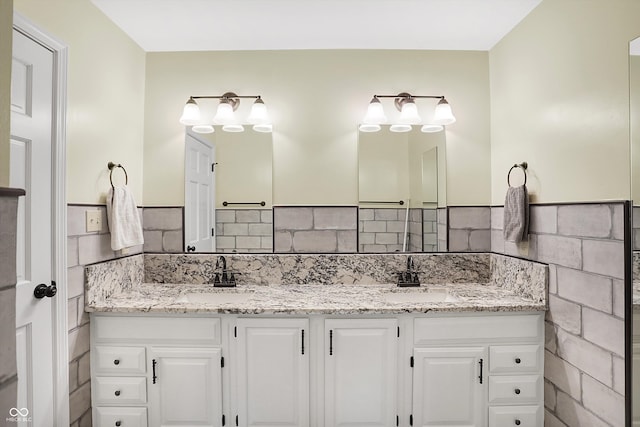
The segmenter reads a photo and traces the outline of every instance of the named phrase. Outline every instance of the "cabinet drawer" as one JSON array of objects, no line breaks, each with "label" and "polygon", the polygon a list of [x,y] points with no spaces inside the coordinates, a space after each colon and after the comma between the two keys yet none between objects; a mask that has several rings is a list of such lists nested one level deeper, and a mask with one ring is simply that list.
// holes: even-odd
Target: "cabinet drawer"
[{"label": "cabinet drawer", "polygon": [[151,316],[140,317],[128,316],[93,316],[92,321],[92,338],[99,342],[119,342],[139,344],[143,342],[152,342],[160,340],[169,340],[173,343],[178,344],[196,343],[204,345],[220,345],[220,318],[155,317]]},{"label": "cabinet drawer", "polygon": [[520,346],[490,346],[490,373],[509,373],[532,372],[539,372],[540,367],[542,345],[522,345]]},{"label": "cabinet drawer", "polygon": [[147,427],[147,412],[146,408],[124,407],[94,407],[94,420],[97,424],[97,427]]},{"label": "cabinet drawer", "polygon": [[95,346],[95,361],[96,365],[95,370],[96,374],[100,375],[105,374],[115,374],[119,375],[128,374],[146,374],[145,351],[145,347],[130,347],[108,346]]},{"label": "cabinet drawer", "polygon": [[542,336],[543,321],[541,315],[535,314],[531,315],[519,315],[447,317],[417,318],[414,322],[414,345],[429,345],[434,341],[464,340],[468,342],[477,342],[489,339],[508,339],[512,338],[527,339],[536,339]]},{"label": "cabinet drawer", "polygon": [[95,395],[97,404],[140,404],[146,402],[146,377],[95,377]]},{"label": "cabinet drawer", "polygon": [[517,376],[489,376],[489,404],[524,403],[539,403],[542,397],[541,386],[541,375],[521,375]]},{"label": "cabinet drawer", "polygon": [[517,426],[524,427],[542,427],[543,423],[542,412],[543,412],[541,406],[504,406],[500,407],[489,407],[489,425],[492,427],[513,427]]}]

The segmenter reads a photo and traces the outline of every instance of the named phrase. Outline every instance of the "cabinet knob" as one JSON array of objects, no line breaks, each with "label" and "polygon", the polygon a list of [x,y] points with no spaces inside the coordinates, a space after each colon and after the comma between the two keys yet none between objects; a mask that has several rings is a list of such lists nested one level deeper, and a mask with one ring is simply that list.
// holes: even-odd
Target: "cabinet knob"
[{"label": "cabinet knob", "polygon": [[[115,424],[116,427],[120,427],[122,423],[120,422],[122,421],[116,421]],[[517,423],[519,424],[519,422],[517,419]]]},{"label": "cabinet knob", "polygon": [[[115,392],[115,396],[120,396],[121,393],[120,390],[116,390]],[[519,391],[516,392],[519,393]]]},{"label": "cabinet knob", "polygon": [[521,423],[522,422],[518,419],[515,420],[515,425],[520,425]]},{"label": "cabinet knob", "polygon": [[517,388],[514,390],[516,395],[519,395],[521,392],[522,391],[518,388]]},{"label": "cabinet knob", "polygon": [[115,359],[113,363],[115,364],[113,365],[119,365],[120,361],[119,359]]},{"label": "cabinet knob", "polygon": [[519,358],[515,358],[515,362],[516,364],[520,364],[521,363],[521,359],[518,357]]}]

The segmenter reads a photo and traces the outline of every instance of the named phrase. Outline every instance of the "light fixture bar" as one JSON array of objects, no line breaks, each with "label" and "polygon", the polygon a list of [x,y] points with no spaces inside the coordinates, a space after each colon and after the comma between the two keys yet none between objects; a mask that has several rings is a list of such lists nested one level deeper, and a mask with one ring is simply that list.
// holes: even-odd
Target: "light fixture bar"
[{"label": "light fixture bar", "polygon": [[445,96],[423,95],[398,94],[394,95],[373,95],[374,98],[418,98],[425,99],[423,98],[438,99],[443,99],[446,97]]},{"label": "light fixture bar", "polygon": [[192,96],[189,98],[196,99],[231,99],[235,98],[248,99],[261,99],[261,95],[246,95],[242,96],[233,94],[235,95],[228,95],[212,96],[208,95],[198,96]]}]

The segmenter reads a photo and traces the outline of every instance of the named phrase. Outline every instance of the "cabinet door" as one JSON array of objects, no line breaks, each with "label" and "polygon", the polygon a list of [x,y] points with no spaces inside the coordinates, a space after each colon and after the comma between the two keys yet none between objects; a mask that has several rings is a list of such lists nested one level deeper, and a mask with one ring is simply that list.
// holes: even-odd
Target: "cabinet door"
[{"label": "cabinet door", "polygon": [[325,426],[345,427],[347,426],[388,427],[396,424],[397,368],[397,319],[366,319],[348,320],[330,319],[325,321]]},{"label": "cabinet door", "polygon": [[309,426],[309,390],[308,319],[239,319],[237,325],[238,373],[238,426],[272,426]]},{"label": "cabinet door", "polygon": [[485,389],[487,381],[486,371],[487,351],[486,347],[471,347],[451,348],[427,348],[414,350],[413,395],[413,426],[446,427],[478,427],[486,425],[485,418],[486,407],[485,403]]},{"label": "cabinet door", "polygon": [[149,381],[149,413],[150,425],[159,427],[168,426],[221,426],[222,414],[221,348],[171,348],[151,347],[150,352],[150,365],[151,377]]}]

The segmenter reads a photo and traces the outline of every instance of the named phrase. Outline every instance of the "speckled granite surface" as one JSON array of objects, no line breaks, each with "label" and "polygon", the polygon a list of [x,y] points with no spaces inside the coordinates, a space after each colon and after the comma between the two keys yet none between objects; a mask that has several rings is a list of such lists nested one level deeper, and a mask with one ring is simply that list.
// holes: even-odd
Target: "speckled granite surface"
[{"label": "speckled granite surface", "polygon": [[151,255],[147,254],[94,265],[87,268],[86,310],[105,312],[137,312],[259,314],[378,314],[422,313],[432,311],[533,311],[546,310],[547,266],[501,255],[487,254],[416,254],[412,256],[423,285],[419,288],[399,288],[394,284],[397,272],[405,270],[407,255],[232,255],[227,257],[228,268],[242,273],[235,289],[220,289],[208,284],[215,266],[215,255]]}]

